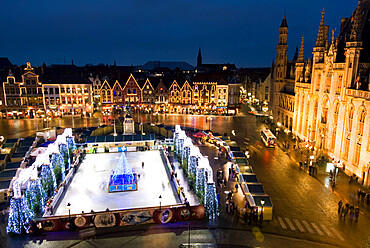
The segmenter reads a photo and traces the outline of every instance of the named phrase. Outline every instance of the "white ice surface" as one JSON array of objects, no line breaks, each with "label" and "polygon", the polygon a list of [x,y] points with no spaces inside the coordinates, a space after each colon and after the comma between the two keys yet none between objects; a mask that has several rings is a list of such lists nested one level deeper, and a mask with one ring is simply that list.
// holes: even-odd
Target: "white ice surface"
[{"label": "white ice surface", "polygon": [[[68,215],[67,203],[71,203],[71,214],[77,214],[83,211],[86,213],[92,210],[96,211],[104,211],[107,207],[111,210],[159,206],[159,195],[163,196],[161,202],[162,206],[180,204],[176,200],[174,193],[169,183],[169,179],[165,170],[159,151],[147,151],[145,152],[126,152],[127,159],[132,168],[134,173],[140,174],[140,179],[138,179],[138,190],[134,191],[110,193],[108,191],[108,186],[110,175],[115,168],[120,157],[121,153],[109,153],[87,154],[84,160],[80,166],[60,203],[58,208],[54,210],[54,215]],[[144,160],[144,168],[141,167]]]}]

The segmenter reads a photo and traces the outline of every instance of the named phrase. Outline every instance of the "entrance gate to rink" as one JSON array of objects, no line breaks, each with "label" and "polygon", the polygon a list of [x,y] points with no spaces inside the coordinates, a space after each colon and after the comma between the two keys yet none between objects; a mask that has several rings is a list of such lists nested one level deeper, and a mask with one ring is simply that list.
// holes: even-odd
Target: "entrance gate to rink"
[{"label": "entrance gate to rink", "polygon": [[110,210],[99,212],[95,212],[47,217],[35,220],[29,232],[35,232],[34,228],[38,228],[42,232],[70,231],[87,229],[90,228],[102,228],[120,226],[124,226],[142,224],[157,224],[179,222],[183,221],[202,220],[205,216],[205,210],[204,205],[191,206],[187,206],[181,204],[175,205],[155,207],[128,209],[110,211]]}]

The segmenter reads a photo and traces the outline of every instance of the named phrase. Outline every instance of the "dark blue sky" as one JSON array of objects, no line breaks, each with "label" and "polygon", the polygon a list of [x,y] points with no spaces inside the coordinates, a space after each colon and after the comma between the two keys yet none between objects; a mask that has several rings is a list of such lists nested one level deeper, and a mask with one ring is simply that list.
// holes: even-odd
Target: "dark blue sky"
[{"label": "dark blue sky", "polygon": [[321,17],[322,8],[325,7],[326,13],[325,23],[332,28],[337,28],[336,35],[339,30],[341,18],[350,16],[357,5],[358,0],[268,0],[264,1],[256,0],[225,1],[211,0],[204,1],[194,0],[163,1],[129,0],[125,1],[113,0],[31,0],[0,0],[0,7],[0,57],[7,57],[15,64],[25,64],[28,60],[34,65],[71,63],[72,58],[77,65],[105,63],[112,64],[115,59],[118,65],[134,65],[143,64],[149,60],[176,61],[186,61],[195,66],[199,46],[202,51],[203,63],[234,63],[239,67],[270,66],[276,54],[275,49],[278,39],[278,29],[285,11],[289,28],[288,42],[290,59],[293,55],[296,47],[300,45],[301,35],[305,34],[305,56],[311,55]]}]

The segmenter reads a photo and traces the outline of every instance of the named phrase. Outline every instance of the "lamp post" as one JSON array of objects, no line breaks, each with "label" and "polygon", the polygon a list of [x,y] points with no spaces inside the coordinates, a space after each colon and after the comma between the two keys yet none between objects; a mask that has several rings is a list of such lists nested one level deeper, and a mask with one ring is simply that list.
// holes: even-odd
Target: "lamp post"
[{"label": "lamp post", "polygon": [[73,229],[72,228],[71,217],[70,208],[71,210],[71,204],[69,203],[67,203],[67,207],[69,215],[69,222],[70,226],[69,224],[69,230]]},{"label": "lamp post", "polygon": [[260,201],[262,208],[261,206],[260,220],[263,221],[263,209],[265,201],[263,200]]},{"label": "lamp post", "polygon": [[162,196],[160,194],[159,198],[160,204],[160,212],[161,210],[161,204]]}]

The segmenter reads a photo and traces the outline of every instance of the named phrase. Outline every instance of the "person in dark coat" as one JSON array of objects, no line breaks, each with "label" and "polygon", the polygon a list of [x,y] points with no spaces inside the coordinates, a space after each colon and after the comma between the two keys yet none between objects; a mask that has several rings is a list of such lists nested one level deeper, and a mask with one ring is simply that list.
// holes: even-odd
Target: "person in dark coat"
[{"label": "person in dark coat", "polygon": [[342,207],[343,203],[341,199],[338,203],[338,214],[341,214]]},{"label": "person in dark coat", "polygon": [[356,206],[354,211],[355,213],[354,212],[355,216],[355,221],[357,224],[359,215],[360,210],[358,206]]}]

